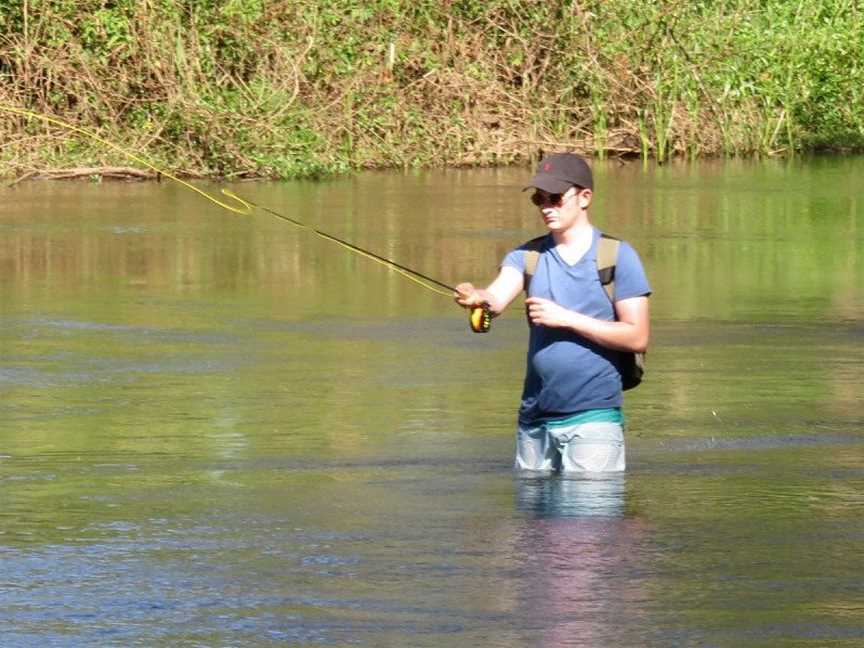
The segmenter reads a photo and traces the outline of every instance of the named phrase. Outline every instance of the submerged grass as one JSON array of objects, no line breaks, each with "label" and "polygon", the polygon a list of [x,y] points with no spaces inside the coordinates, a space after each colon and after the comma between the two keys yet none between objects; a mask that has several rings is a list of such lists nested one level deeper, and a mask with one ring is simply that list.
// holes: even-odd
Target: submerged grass
[{"label": "submerged grass", "polygon": [[[864,149],[864,21],[859,0],[727,0],[723,2],[624,0],[543,1],[539,0],[284,0],[0,0],[0,102],[73,122],[178,171],[201,176],[308,177],[362,168],[505,164],[532,158],[541,150],[570,149],[600,156],[638,155],[659,160],[710,155],[775,155],[822,148],[850,150]],[[126,163],[117,154],[43,123],[0,113],[0,157],[8,175],[59,166]]]}]

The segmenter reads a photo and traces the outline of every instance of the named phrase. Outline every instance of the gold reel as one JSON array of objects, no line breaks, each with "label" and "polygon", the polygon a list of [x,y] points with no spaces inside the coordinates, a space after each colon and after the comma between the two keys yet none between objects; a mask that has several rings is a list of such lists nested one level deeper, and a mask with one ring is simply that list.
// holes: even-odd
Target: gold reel
[{"label": "gold reel", "polygon": [[487,333],[490,329],[493,315],[487,304],[470,309],[469,315],[469,322],[472,331],[476,333]]}]

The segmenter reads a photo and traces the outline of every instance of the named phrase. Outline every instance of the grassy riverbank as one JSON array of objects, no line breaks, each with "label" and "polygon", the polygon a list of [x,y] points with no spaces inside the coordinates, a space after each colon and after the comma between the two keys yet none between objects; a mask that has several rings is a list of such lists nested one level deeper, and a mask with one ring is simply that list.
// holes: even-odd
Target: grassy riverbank
[{"label": "grassy riverbank", "polygon": [[[302,177],[360,168],[503,164],[524,160],[541,150],[568,148],[599,156],[640,155],[663,161],[673,156],[774,155],[814,149],[864,149],[864,17],[857,1],[729,0],[721,3],[606,0],[563,2],[500,0],[286,0],[171,1],[167,0],[0,0],[0,103],[48,114],[87,128],[170,169],[201,176]],[[19,175],[35,169],[128,164],[120,154],[42,122],[0,113],[0,160],[3,175]]]}]

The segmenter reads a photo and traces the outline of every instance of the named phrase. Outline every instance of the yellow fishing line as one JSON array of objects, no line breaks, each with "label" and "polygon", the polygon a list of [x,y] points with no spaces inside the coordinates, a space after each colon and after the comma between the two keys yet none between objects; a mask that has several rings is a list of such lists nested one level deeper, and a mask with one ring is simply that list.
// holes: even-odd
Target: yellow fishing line
[{"label": "yellow fishing line", "polygon": [[300,228],[305,229],[318,236],[339,245],[348,250],[378,263],[431,291],[449,297],[453,295],[454,289],[448,286],[382,257],[318,230],[308,225],[251,202],[226,189],[221,189],[222,194],[239,203],[241,207],[228,204],[133,153],[91,131],[74,125],[54,117],[35,112],[0,104],[0,111],[40,120],[85,136],[106,146],[150,169],[176,182],[193,191],[222,208],[241,215],[251,215],[253,208],[257,207]]},{"label": "yellow fishing line", "polygon": [[0,110],[11,113],[47,122],[86,136],[102,144],[119,152],[129,158],[147,167],[156,172],[169,178],[204,197],[208,200],[229,211],[243,215],[252,215],[252,206],[247,202],[234,194],[225,194],[242,204],[242,209],[225,203],[185,181],[142,158],[86,129],[68,123],[56,118],[42,114],[0,104]]}]

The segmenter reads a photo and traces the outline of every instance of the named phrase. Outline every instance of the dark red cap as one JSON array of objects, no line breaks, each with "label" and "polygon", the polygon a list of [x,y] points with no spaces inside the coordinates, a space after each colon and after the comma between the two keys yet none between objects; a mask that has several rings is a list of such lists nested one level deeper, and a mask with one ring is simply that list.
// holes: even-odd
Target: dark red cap
[{"label": "dark red cap", "polygon": [[570,153],[562,153],[545,156],[540,162],[536,172],[526,189],[535,188],[554,194],[564,194],[571,186],[577,186],[583,188],[593,189],[593,179],[591,170],[586,161],[580,156]]}]

